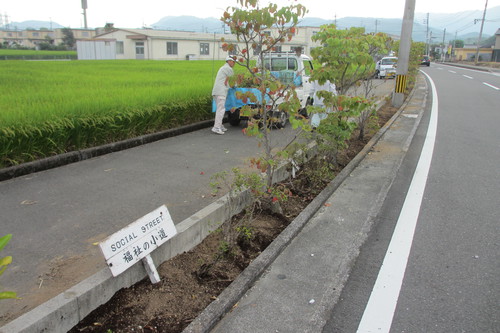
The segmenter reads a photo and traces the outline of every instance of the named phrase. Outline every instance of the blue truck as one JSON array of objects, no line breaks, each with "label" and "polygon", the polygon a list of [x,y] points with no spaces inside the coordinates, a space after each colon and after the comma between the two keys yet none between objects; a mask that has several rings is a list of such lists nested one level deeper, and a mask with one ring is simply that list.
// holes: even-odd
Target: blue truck
[{"label": "blue truck", "polygon": [[[309,80],[313,66],[311,58],[305,55],[285,52],[276,53],[266,53],[263,58],[264,67],[270,71],[272,75],[285,84],[294,86],[298,97],[301,103],[300,112],[305,115],[306,106],[312,104],[313,91],[311,82]],[[238,126],[242,120],[249,120],[240,114],[241,108],[245,105],[253,105],[250,101],[244,101],[236,97],[236,92],[252,92],[262,105],[262,95],[257,88],[236,87],[229,89],[225,107],[228,114],[229,123],[233,126]],[[276,121],[272,124],[278,128],[282,128],[286,126],[289,117],[287,113],[278,110],[279,100],[271,105],[269,96],[263,96],[271,116]],[[213,105],[213,111],[215,111],[215,102]]]}]

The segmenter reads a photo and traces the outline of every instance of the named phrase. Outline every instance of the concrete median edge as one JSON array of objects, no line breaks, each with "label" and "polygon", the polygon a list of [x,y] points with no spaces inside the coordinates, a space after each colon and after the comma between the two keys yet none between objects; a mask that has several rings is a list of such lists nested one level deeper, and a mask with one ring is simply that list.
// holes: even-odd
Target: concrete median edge
[{"label": "concrete median edge", "polygon": [[307,223],[347,178],[366,156],[399,116],[406,106],[413,95],[414,89],[405,102],[397,112],[391,118],[372,138],[356,156],[335,178],[290,224],[230,285],[197,317],[190,324],[182,333],[202,333],[209,332],[225,314],[229,312],[252,286],[257,280],[303,228]]}]

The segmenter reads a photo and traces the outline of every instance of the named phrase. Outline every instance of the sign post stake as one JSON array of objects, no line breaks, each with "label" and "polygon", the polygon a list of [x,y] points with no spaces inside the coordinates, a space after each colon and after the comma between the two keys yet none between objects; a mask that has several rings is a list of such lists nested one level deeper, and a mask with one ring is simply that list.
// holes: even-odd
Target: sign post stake
[{"label": "sign post stake", "polygon": [[143,258],[142,261],[144,267],[150,279],[152,284],[155,284],[160,282],[161,280],[158,272],[150,255],[149,254]]}]

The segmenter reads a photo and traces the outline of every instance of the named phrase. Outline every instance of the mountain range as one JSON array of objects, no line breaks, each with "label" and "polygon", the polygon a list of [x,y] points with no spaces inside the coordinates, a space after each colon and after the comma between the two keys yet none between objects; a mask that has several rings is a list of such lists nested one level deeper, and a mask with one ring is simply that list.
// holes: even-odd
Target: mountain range
[{"label": "mountain range", "polygon": [[[427,28],[432,39],[432,43],[438,43],[443,41],[443,36],[445,41],[456,39],[476,41],[479,34],[483,12],[479,10],[454,13],[442,14],[429,13],[415,13],[414,17],[413,36],[413,41],[425,41]],[[322,25],[335,23],[339,28],[364,27],[367,32],[383,32],[398,36],[401,32],[402,19],[373,18],[361,17],[346,17],[333,20],[327,20],[319,18],[307,17],[301,20],[298,26],[309,26],[318,27]],[[148,27],[154,29],[217,33],[227,32],[229,31],[218,18],[202,18],[191,16],[167,16]],[[500,28],[500,5],[488,9],[486,14],[482,37],[483,41],[497,32]],[[21,30],[29,28],[36,29],[44,28],[51,29],[64,27],[54,22],[34,21],[12,22],[9,27]],[[135,27],[120,27],[124,28],[137,28]]]}]

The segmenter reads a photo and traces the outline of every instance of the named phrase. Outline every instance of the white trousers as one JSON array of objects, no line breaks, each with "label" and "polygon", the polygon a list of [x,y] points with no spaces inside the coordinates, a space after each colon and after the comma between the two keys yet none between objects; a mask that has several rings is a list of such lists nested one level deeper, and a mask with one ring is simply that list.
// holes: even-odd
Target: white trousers
[{"label": "white trousers", "polygon": [[314,127],[318,127],[321,121],[322,120],[327,118],[328,113],[332,112],[332,110],[329,106],[328,108],[324,108],[326,112],[322,113],[315,113],[311,118],[311,126]]},{"label": "white trousers", "polygon": [[321,121],[322,120],[328,117],[326,113],[315,113],[311,118],[311,126],[314,128],[318,127]]},{"label": "white trousers", "polygon": [[225,108],[226,96],[215,95],[214,98],[215,98],[216,106],[216,113],[215,117],[214,126],[216,128],[220,128],[222,127],[222,123],[224,116],[225,112]]}]

